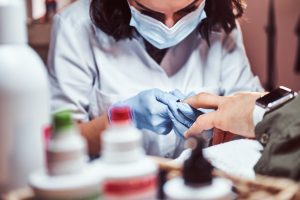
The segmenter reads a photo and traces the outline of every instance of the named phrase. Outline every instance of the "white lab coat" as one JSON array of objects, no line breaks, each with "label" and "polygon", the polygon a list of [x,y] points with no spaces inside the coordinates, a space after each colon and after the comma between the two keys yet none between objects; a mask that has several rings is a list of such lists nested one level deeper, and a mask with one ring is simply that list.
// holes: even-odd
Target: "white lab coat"
[{"label": "white lab coat", "polygon": [[[222,32],[212,32],[210,39],[210,48],[196,30],[177,46],[170,48],[160,66],[146,52],[142,38],[138,36],[132,40],[128,39],[117,42],[112,38],[93,25],[89,16],[89,0],[80,0],[56,16],[54,20],[53,31],[49,54],[48,67],[52,93],[52,108],[53,112],[64,109],[73,111],[75,120],[87,121],[104,114],[110,105],[133,96],[144,90],[158,88],[164,91],[171,91],[177,88],[184,93],[207,91],[220,95],[227,95],[240,90],[256,91],[262,89],[258,79],[252,73],[244,49],[241,32],[239,29],[235,30],[228,36]],[[154,133],[144,131],[144,148],[148,154],[170,157],[175,157],[180,154],[183,149],[183,140],[176,136],[173,131],[168,136],[160,136]]]}]

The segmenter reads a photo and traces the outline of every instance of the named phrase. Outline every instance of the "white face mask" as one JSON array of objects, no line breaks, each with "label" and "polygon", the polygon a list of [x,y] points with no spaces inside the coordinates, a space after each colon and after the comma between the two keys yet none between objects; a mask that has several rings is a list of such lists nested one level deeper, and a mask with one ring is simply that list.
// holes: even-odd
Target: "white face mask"
[{"label": "white face mask", "polygon": [[204,9],[205,1],[203,1],[199,7],[194,11],[185,16],[177,22],[174,26],[170,28],[160,21],[148,16],[143,14],[132,6],[130,6],[131,11],[132,15],[130,23],[131,26],[135,27],[142,36],[145,39],[154,46],[159,49],[163,49],[171,47],[176,45],[182,41],[190,34],[195,30],[198,25],[206,16]]}]

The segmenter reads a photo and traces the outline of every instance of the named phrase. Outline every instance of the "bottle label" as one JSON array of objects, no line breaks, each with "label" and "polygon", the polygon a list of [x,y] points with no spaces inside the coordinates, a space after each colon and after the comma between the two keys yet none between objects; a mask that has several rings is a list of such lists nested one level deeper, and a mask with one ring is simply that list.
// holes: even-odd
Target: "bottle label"
[{"label": "bottle label", "polygon": [[157,179],[156,175],[148,175],[150,176],[128,179],[113,179],[109,180],[109,179],[105,181],[103,189],[104,189],[104,194],[106,198],[111,200],[114,199],[120,199],[122,196],[122,199],[155,199],[156,195],[157,185]]},{"label": "bottle label", "polygon": [[46,163],[49,176],[50,175],[57,175],[68,174],[72,173],[77,172],[82,168],[84,163],[85,163],[84,158],[84,152],[83,150],[79,150],[66,152],[55,152],[47,150],[46,153],[46,157],[47,163]]}]

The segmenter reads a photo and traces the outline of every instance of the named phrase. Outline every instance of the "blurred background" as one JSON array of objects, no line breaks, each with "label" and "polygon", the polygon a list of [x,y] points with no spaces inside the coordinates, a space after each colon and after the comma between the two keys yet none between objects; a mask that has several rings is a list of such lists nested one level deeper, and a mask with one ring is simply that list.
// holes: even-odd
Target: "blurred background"
[{"label": "blurred background", "polygon": [[[296,55],[298,43],[298,39],[295,31],[298,19],[300,16],[300,0],[274,0],[275,8],[276,32],[276,42],[275,77],[275,85],[283,85],[298,91],[300,90],[300,73],[296,74],[295,69]],[[259,76],[263,85],[265,85],[268,79],[267,70],[267,42],[266,27],[268,23],[269,0],[248,0],[247,2],[248,6],[244,18],[241,22],[242,29],[244,34],[244,38],[246,49],[252,68],[253,72]],[[46,11],[45,0],[27,0],[28,4],[28,16],[30,20],[29,29],[30,45],[35,48],[45,61],[47,57],[48,46],[50,38],[51,20],[45,20],[44,18]],[[76,0],[57,0],[57,10],[60,10]]]},{"label": "blurred background", "polygon": [[[298,19],[300,16],[300,0],[274,0],[275,6],[275,14],[277,30],[276,68],[276,81],[277,85],[284,85],[298,91],[300,90],[300,73],[296,74],[294,69],[295,69],[296,56],[298,41],[295,31]],[[247,53],[253,70],[260,78],[263,84],[265,84],[267,80],[267,39],[265,30],[267,23],[268,10],[269,0],[248,0],[247,2],[248,6],[246,10],[246,14],[244,19],[242,22],[242,27],[244,35],[244,39]]]}]

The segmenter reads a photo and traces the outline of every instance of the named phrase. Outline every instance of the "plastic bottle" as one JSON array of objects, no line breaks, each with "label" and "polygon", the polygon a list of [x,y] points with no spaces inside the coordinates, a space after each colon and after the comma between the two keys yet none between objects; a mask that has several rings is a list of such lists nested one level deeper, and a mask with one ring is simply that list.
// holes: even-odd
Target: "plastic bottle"
[{"label": "plastic bottle", "polygon": [[213,168],[209,162],[203,157],[202,150],[204,145],[204,141],[197,139],[199,143],[192,153],[191,157],[185,161],[183,169],[183,177],[173,179],[167,182],[164,187],[164,191],[168,199],[173,200],[228,200],[233,199],[231,188],[231,184],[228,180],[220,178],[212,178],[212,170]]},{"label": "plastic bottle", "polygon": [[111,109],[111,116],[110,114],[111,125],[104,133],[102,139],[103,145],[102,156],[103,168],[105,172],[105,178],[103,186],[104,195],[104,199],[109,200],[135,200],[156,199],[157,191],[157,174],[158,166],[150,159],[146,157],[143,149],[142,148],[141,140],[142,134],[139,130],[135,128],[131,122],[131,112],[129,107],[116,107]]},{"label": "plastic bottle", "polygon": [[26,21],[24,1],[20,0],[0,0],[0,194],[9,190],[26,186],[28,174],[35,169],[39,168],[44,164],[43,135],[44,129],[50,125],[50,108],[49,103],[50,97],[49,93],[46,69],[43,63],[36,53],[27,45],[27,38]]},{"label": "plastic bottle", "polygon": [[51,139],[48,143],[47,154],[47,166],[48,174],[52,176],[79,173],[77,172],[81,171],[87,161],[86,150],[86,142],[75,125],[72,119],[70,112],[66,111],[61,111],[63,112],[56,113],[53,118],[53,131]]},{"label": "plastic bottle", "polygon": [[61,200],[97,200],[101,198],[101,193],[102,175],[98,166],[97,163],[87,163],[88,160],[86,154],[86,143],[84,139],[80,134],[72,119],[70,112],[66,111],[61,111],[63,112],[56,113],[53,118],[53,131],[52,136],[48,144],[47,153],[47,170],[39,170],[31,174],[29,178],[29,183],[35,194],[35,198],[46,200],[54,200],[52,199]]}]

